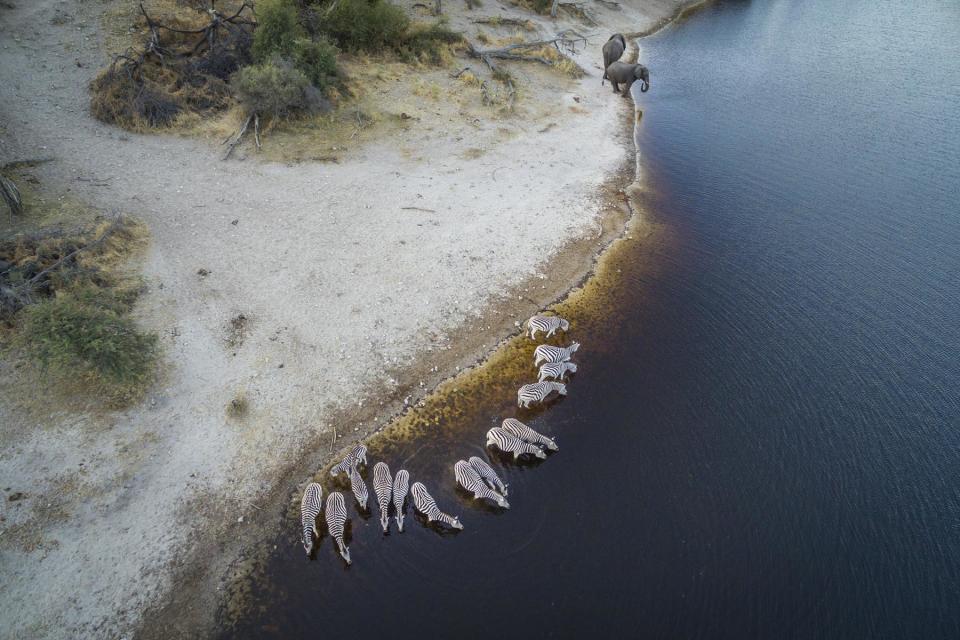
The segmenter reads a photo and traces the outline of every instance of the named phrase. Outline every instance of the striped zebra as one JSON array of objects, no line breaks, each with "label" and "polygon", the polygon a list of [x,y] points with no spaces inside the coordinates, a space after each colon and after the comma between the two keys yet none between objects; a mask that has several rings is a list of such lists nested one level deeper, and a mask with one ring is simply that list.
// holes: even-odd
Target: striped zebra
[{"label": "striped zebra", "polygon": [[451,516],[441,511],[433,498],[422,483],[416,481],[411,488],[411,494],[413,498],[415,508],[420,512],[426,516],[429,522],[438,521],[442,522],[455,529],[462,530],[463,526],[457,517]]},{"label": "striped zebra", "polygon": [[337,544],[341,555],[347,564],[351,564],[349,548],[344,544],[344,529],[347,517],[347,512],[343,495],[339,492],[332,492],[327,499],[325,516],[329,533],[333,537]]},{"label": "striped zebra", "polygon": [[367,449],[362,443],[358,443],[347,455],[342,461],[330,470],[330,475],[335,476],[342,472],[348,472],[350,467],[357,466],[361,461],[365,466],[367,463],[366,455]]},{"label": "striped zebra", "polygon": [[404,512],[404,505],[409,486],[409,473],[405,470],[401,469],[397,473],[394,479],[393,488],[393,502],[395,509],[395,518],[397,522],[399,532],[403,532]]},{"label": "striped zebra", "polygon": [[510,505],[503,496],[489,488],[484,482],[479,474],[467,461],[459,460],[454,466],[455,476],[456,480],[463,488],[472,493],[475,499],[485,498],[494,502],[503,508],[508,509]]},{"label": "striped zebra", "polygon": [[546,363],[540,366],[539,373],[539,382],[543,382],[548,378],[552,378],[556,380],[564,380],[568,372],[572,373],[576,373],[578,368],[576,364],[572,362],[567,361],[556,363]]},{"label": "striped zebra", "polygon": [[548,316],[537,314],[528,319],[527,324],[530,339],[536,339],[536,334],[541,331],[546,332],[546,337],[549,338],[559,329],[565,332],[569,330],[569,322],[558,316]]},{"label": "striped zebra", "polygon": [[494,445],[502,451],[513,454],[515,460],[524,454],[529,454],[541,459],[547,458],[545,453],[538,447],[523,441],[514,435],[500,428],[494,427],[487,432],[487,446]]},{"label": "striped zebra", "polygon": [[552,392],[556,391],[562,396],[567,395],[566,385],[558,382],[540,382],[536,383],[524,385],[517,391],[518,407],[527,408],[533,403],[542,403]]},{"label": "striped zebra", "polygon": [[373,470],[373,483],[379,506],[381,515],[380,520],[384,533],[388,532],[389,524],[388,512],[392,494],[393,479],[388,465],[384,462],[380,461],[375,464]]},{"label": "striped zebra", "polygon": [[502,482],[492,467],[479,457],[474,456],[469,459],[469,462],[479,475],[490,488],[496,491],[505,497],[508,495],[508,485]]},{"label": "striped zebra", "polygon": [[531,444],[543,446],[552,451],[557,451],[558,447],[554,440],[539,433],[518,420],[512,418],[508,418],[503,421],[501,428],[522,440]]},{"label": "striped zebra", "polygon": [[579,348],[580,344],[577,342],[573,342],[567,347],[558,347],[550,345],[539,345],[534,351],[535,359],[534,366],[538,367],[541,361],[548,363],[556,363],[568,361]]},{"label": "striped zebra", "polygon": [[366,511],[369,495],[367,487],[359,471],[357,466],[351,466],[348,471],[350,482],[352,492],[360,508]]},{"label": "striped zebra", "polygon": [[316,534],[316,520],[322,509],[322,487],[318,483],[312,482],[307,486],[301,501],[301,508],[302,540],[307,556],[310,556],[313,550]]}]

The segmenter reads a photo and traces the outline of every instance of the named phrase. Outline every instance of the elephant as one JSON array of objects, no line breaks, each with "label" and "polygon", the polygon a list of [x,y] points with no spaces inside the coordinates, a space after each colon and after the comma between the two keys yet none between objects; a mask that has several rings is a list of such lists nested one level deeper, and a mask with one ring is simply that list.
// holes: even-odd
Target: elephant
[{"label": "elephant", "polygon": [[630,88],[634,81],[641,80],[641,92],[647,92],[650,85],[648,68],[641,64],[630,64],[617,61],[612,63],[607,67],[605,76],[613,83],[613,90],[616,94],[619,90],[618,84],[625,84],[623,95],[626,98],[630,93]]},{"label": "elephant", "polygon": [[602,81],[608,79],[606,69],[614,62],[619,60],[623,54],[626,48],[626,44],[625,37],[621,34],[613,34],[602,47],[604,73]]}]

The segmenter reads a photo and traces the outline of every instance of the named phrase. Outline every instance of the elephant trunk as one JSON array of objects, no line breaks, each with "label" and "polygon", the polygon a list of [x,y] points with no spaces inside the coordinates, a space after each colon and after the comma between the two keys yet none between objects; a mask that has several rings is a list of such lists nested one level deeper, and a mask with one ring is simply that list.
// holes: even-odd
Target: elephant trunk
[{"label": "elephant trunk", "polygon": [[648,91],[650,85],[648,81],[641,80],[641,92],[645,93],[646,92]]}]

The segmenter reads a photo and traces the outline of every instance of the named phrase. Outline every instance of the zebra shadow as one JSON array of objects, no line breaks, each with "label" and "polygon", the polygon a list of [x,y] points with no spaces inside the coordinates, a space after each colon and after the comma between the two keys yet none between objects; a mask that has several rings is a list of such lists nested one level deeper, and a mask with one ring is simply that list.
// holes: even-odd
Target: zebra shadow
[{"label": "zebra shadow", "polygon": [[414,510],[414,516],[418,523],[425,528],[432,531],[436,534],[442,537],[450,537],[458,535],[461,531],[448,526],[440,522],[432,522],[428,520],[426,516]]},{"label": "zebra shadow", "polygon": [[[534,468],[538,467],[547,460],[538,458],[531,454],[523,454],[518,458],[515,459],[513,454],[508,452],[504,452],[492,446],[487,448],[489,458],[496,461],[503,466],[525,467]],[[544,452],[548,457],[554,452],[546,451]]]},{"label": "zebra shadow", "polygon": [[458,484],[455,492],[461,504],[472,510],[488,513],[495,515],[501,515],[509,510],[500,507],[486,498],[474,498],[473,493],[467,490]]}]

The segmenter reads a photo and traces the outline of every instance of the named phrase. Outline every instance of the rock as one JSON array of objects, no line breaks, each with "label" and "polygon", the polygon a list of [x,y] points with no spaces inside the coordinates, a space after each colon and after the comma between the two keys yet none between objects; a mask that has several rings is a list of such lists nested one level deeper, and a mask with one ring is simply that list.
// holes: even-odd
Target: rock
[{"label": "rock", "polygon": [[19,501],[25,497],[25,494],[21,492],[16,492],[8,496],[8,501],[13,502]]}]

